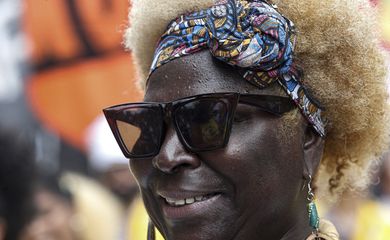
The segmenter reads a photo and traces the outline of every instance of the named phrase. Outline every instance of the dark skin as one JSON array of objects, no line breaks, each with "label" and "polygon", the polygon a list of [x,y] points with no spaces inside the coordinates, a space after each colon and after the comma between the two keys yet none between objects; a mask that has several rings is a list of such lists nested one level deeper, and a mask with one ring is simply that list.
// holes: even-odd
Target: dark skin
[{"label": "dark skin", "polygon": [[[149,159],[130,159],[131,169],[139,184],[146,208],[154,223],[167,240],[199,239],[228,240],[237,240],[260,239],[264,240],[291,239],[301,240],[306,238],[311,232],[308,222],[306,207],[307,188],[302,189],[308,175],[315,175],[322,154],[323,140],[312,131],[300,114],[297,118],[298,123],[288,129],[293,132],[287,142],[279,132],[285,122],[282,118],[263,112],[255,107],[239,104],[236,110],[247,115],[244,121],[234,122],[228,145],[222,149],[200,153],[192,153],[185,150],[172,125],[167,126],[167,131],[159,155]],[[234,92],[286,96],[277,84],[262,90],[248,83],[230,67],[212,58],[207,50],[175,60],[162,66],[153,73],[149,80],[144,100],[148,102],[166,102],[198,94],[220,92]],[[206,193],[217,195],[194,212],[168,206],[163,197],[167,195],[178,199]]]}]

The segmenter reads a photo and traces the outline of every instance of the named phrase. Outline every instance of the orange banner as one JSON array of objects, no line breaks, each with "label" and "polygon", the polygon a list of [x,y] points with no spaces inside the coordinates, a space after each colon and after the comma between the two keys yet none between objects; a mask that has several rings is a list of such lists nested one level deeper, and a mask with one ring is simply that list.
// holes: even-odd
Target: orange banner
[{"label": "orange banner", "polygon": [[84,148],[84,131],[96,116],[101,113],[101,109],[110,105],[122,102],[139,100],[141,96],[137,91],[134,85],[134,71],[129,53],[125,53],[121,46],[123,30],[126,26],[128,0],[97,0],[93,1],[85,0],[26,0],[26,13],[24,19],[24,25],[31,43],[31,61],[34,71],[29,80],[27,86],[28,97],[34,112],[43,124],[80,149]]}]

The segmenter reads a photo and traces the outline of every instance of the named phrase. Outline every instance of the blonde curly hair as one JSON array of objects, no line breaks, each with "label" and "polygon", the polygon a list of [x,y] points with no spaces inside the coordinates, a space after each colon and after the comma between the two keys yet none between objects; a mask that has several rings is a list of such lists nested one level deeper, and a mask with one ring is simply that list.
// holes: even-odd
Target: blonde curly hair
[{"label": "blonde curly hair", "polygon": [[[376,23],[375,12],[367,0],[326,0],[322,1],[314,0],[303,1],[299,0],[273,0],[280,12],[295,23],[298,33],[296,56],[305,73],[304,82],[326,109],[324,116],[328,121],[324,152],[319,172],[316,176],[318,191],[321,195],[334,196],[347,188],[358,189],[367,185],[369,166],[388,148],[390,131],[386,84],[386,69],[384,61],[384,54],[379,46],[378,39],[379,28]],[[169,22],[181,14],[209,7],[213,4],[213,0],[156,0],[152,1],[142,0],[133,0],[129,19],[131,25],[125,33],[125,44],[127,48],[132,50],[134,62],[138,66],[139,86],[144,89],[145,80],[153,57],[154,47]]]}]

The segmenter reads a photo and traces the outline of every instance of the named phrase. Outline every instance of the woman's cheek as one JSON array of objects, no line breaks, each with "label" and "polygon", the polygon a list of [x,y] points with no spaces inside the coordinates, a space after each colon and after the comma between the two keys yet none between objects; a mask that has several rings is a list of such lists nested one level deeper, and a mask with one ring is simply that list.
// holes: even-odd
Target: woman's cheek
[{"label": "woman's cheek", "polygon": [[143,187],[147,186],[151,176],[152,175],[153,167],[151,163],[153,159],[130,159],[130,170],[131,172],[134,176],[139,186]]}]

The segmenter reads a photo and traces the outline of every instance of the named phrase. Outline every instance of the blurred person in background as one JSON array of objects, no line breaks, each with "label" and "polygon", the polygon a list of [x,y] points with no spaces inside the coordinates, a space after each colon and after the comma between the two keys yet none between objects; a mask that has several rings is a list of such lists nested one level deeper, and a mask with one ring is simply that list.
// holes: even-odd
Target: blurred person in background
[{"label": "blurred person in background", "polygon": [[[106,187],[121,201],[123,209],[121,234],[124,239],[133,240],[144,239],[147,233],[148,217],[141,198],[138,194],[138,187],[132,175],[129,171],[128,161],[123,155],[112,134],[106,119],[101,115],[92,122],[86,133],[86,141],[88,156],[92,171],[96,172],[98,178],[105,187]],[[159,239],[163,239],[159,235]]]},{"label": "blurred person in background", "polygon": [[121,153],[119,148],[113,136],[107,136],[110,131],[108,124],[102,115],[99,115],[87,129],[86,137],[87,153],[89,162],[93,172],[97,175],[97,179],[106,187],[121,204],[121,222],[119,231],[120,239],[128,239],[127,217],[128,209],[137,193],[138,189],[134,179],[129,171],[128,163]]},{"label": "blurred person in background", "polygon": [[61,184],[58,177],[54,176],[52,177],[48,177],[42,178],[35,188],[34,195],[34,201],[37,211],[33,221],[31,222],[22,235],[21,240],[43,240],[47,239],[64,240],[80,240],[79,231],[80,227],[76,219],[76,213],[72,195],[63,184]]},{"label": "blurred person in background", "polygon": [[54,176],[47,177],[43,174],[39,184],[35,187],[34,200],[37,212],[33,221],[25,230],[22,236],[21,240],[41,240],[45,239],[66,240],[119,240],[124,239],[120,233],[123,210],[119,201],[114,198],[110,192],[95,180],[79,173],[69,172],[61,172]]},{"label": "blurred person in background", "polygon": [[111,133],[109,126],[103,115],[101,115],[95,119],[89,127],[87,131],[86,142],[89,162],[93,171],[96,172],[98,178],[102,183],[105,186],[117,196],[126,207],[129,205],[138,192],[138,187],[133,177],[129,171],[128,161],[121,152],[114,138]]},{"label": "blurred person in background", "polygon": [[33,147],[26,136],[15,131],[5,131],[4,129],[0,129],[0,240],[17,240],[19,237],[21,232],[31,219],[34,211],[32,204],[32,196],[33,182],[35,178],[34,155]]},{"label": "blurred person in background", "polygon": [[94,179],[74,172],[66,172],[61,179],[61,183],[71,192],[76,213],[75,219],[78,227],[80,235],[80,239],[85,240],[120,240],[124,239],[122,231],[123,213],[123,209],[120,201],[113,197],[112,193]]}]

